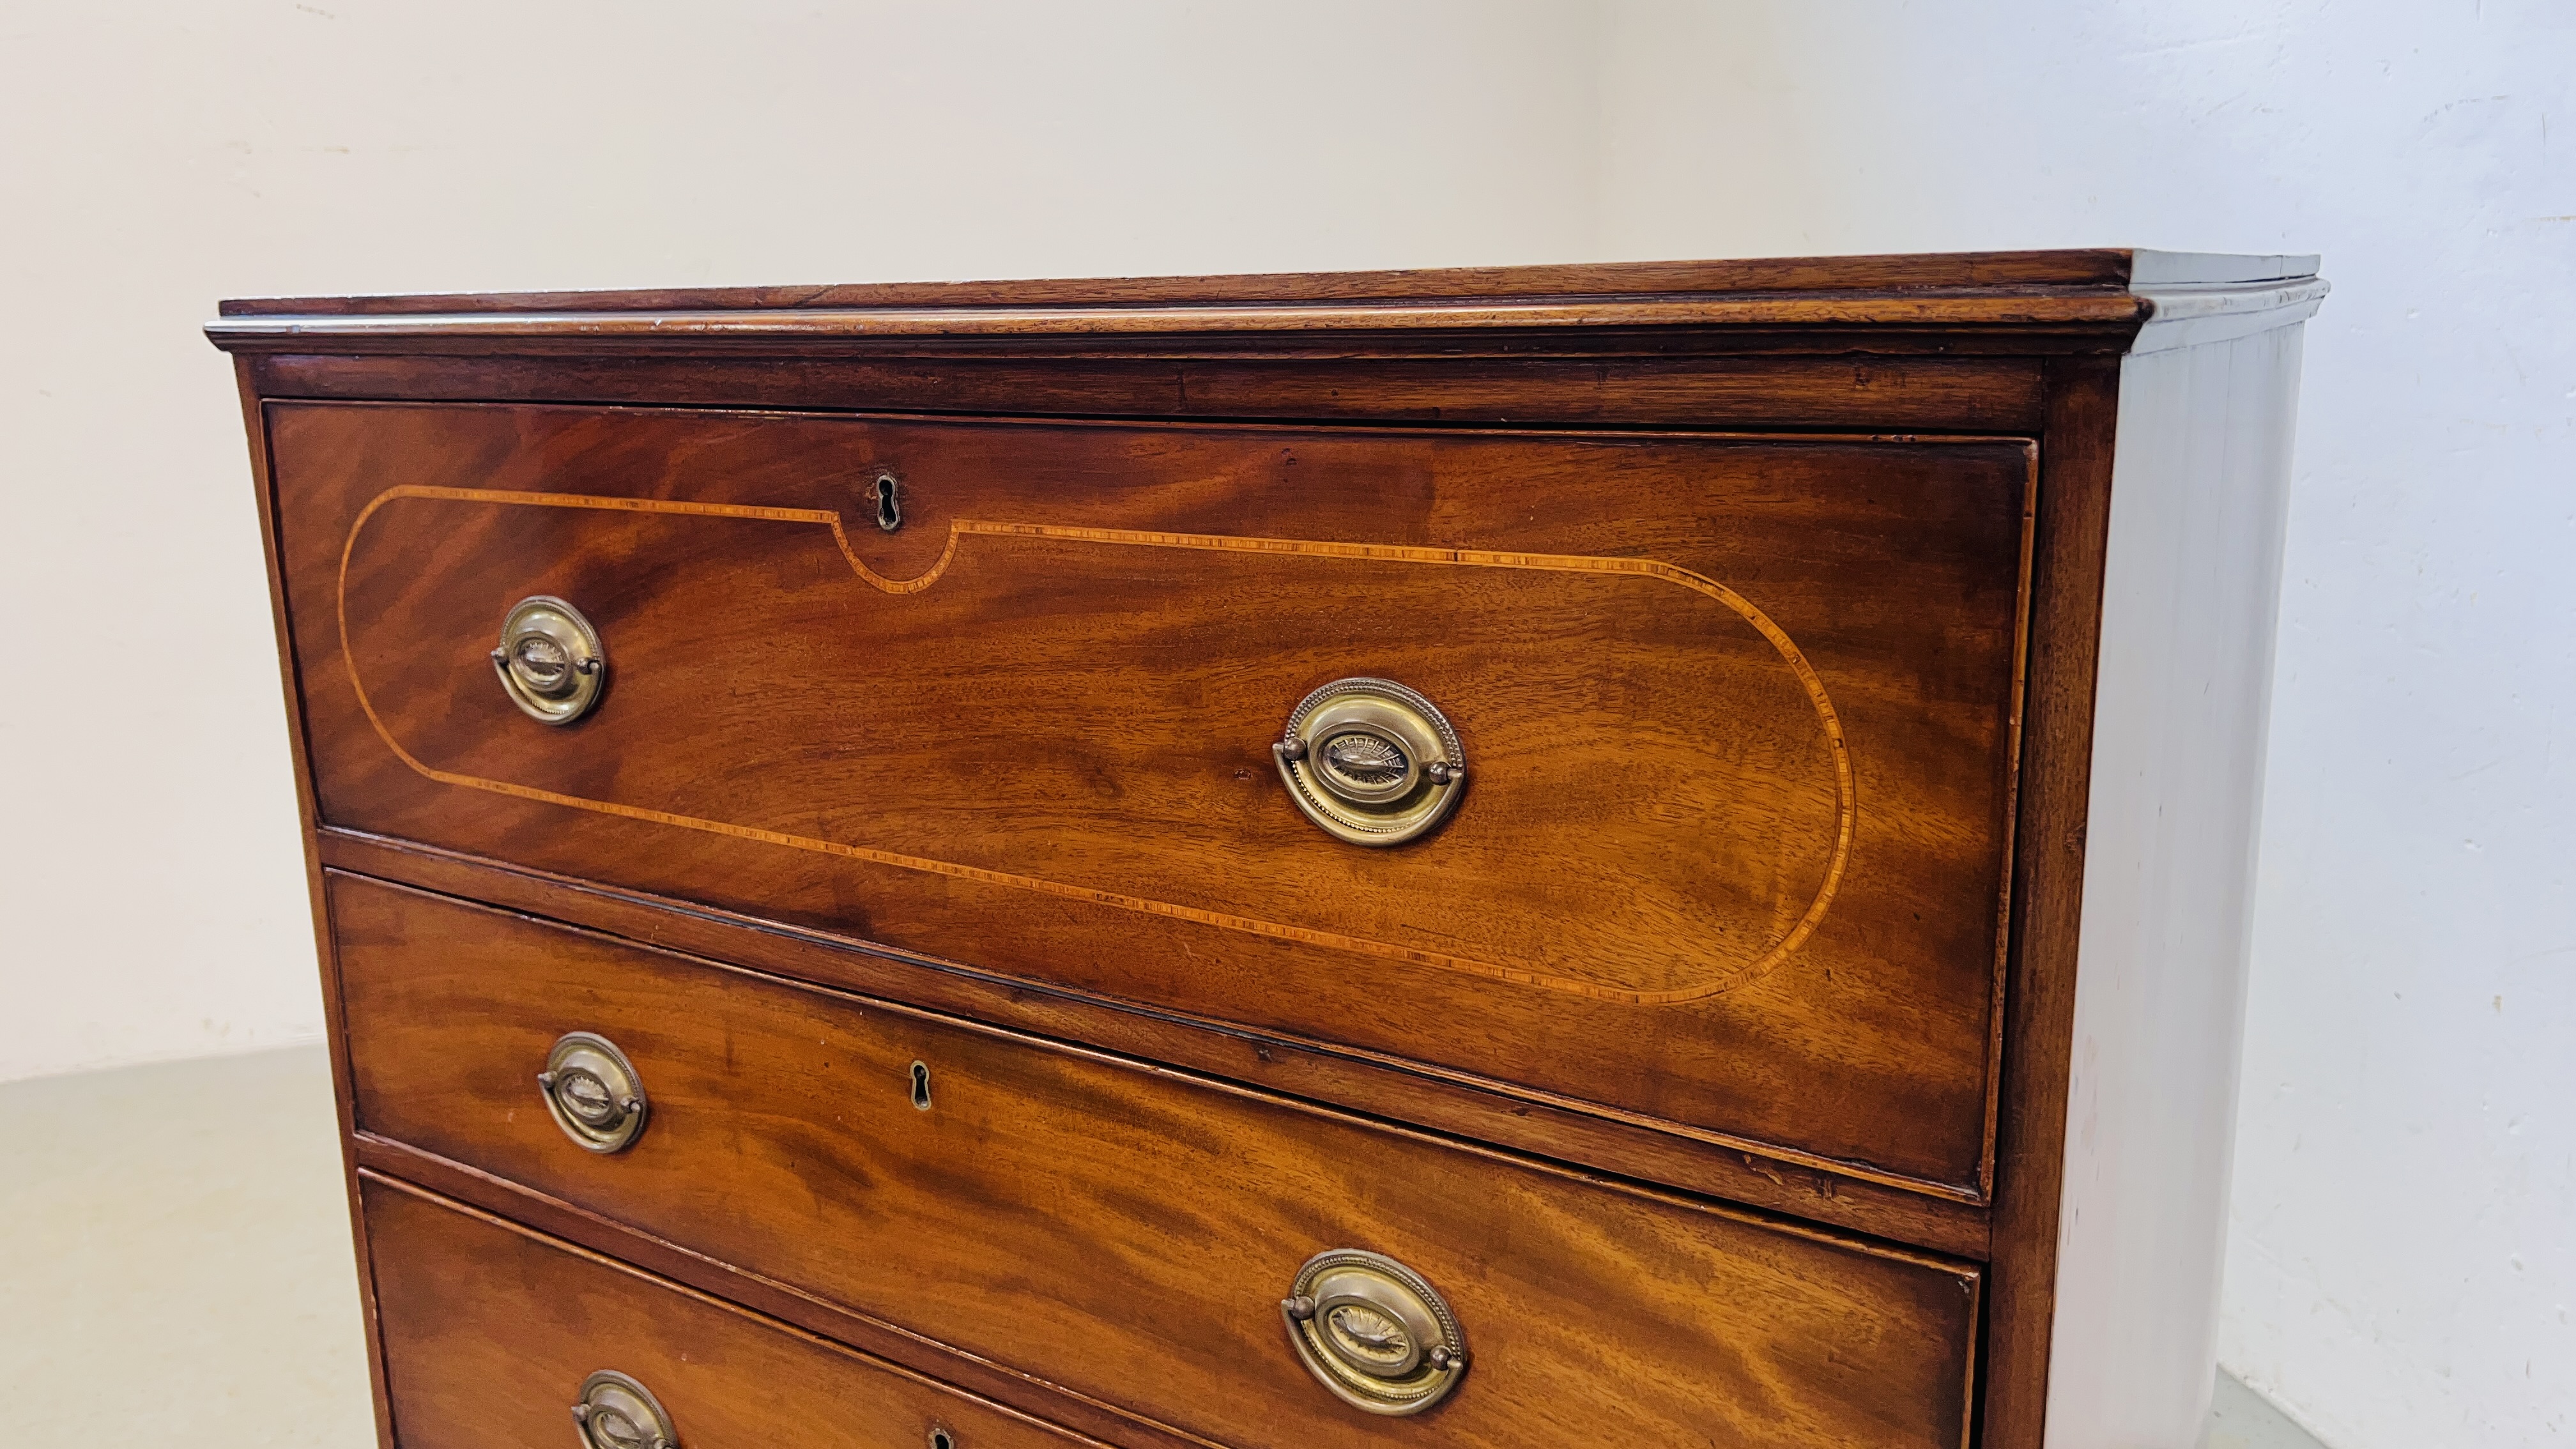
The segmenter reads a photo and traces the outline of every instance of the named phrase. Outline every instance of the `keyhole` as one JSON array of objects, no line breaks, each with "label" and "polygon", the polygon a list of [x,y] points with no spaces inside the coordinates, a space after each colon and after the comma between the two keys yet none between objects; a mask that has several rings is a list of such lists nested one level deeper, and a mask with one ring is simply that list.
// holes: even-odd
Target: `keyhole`
[{"label": "keyhole", "polygon": [[890,533],[900,529],[902,518],[898,495],[898,480],[892,473],[881,473],[876,479],[874,485],[876,520],[881,529]]},{"label": "keyhole", "polygon": [[929,1449],[955,1449],[955,1441],[950,1432],[943,1427],[934,1426],[931,1430],[928,1439]]},{"label": "keyhole", "polygon": [[932,1105],[930,1090],[930,1073],[925,1063],[915,1060],[910,1067],[910,1093],[912,1105],[919,1110],[929,1110]]}]

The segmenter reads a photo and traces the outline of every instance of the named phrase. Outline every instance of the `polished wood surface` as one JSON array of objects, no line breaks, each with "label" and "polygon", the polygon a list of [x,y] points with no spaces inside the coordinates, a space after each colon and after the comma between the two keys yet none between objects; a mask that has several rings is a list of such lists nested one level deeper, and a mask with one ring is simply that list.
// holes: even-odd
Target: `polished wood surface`
[{"label": "polished wood surface", "polygon": [[513,401],[817,409],[847,408],[855,397],[881,411],[986,415],[1329,420],[1500,425],[1727,426],[1905,433],[2030,433],[2043,422],[2042,366],[2030,357],[1462,357],[1072,357],[1037,359],[1021,356],[780,357],[732,352],[681,358],[246,353],[241,360],[263,394],[307,399]]},{"label": "polished wood surface", "polygon": [[1104,339],[1160,339],[1201,334],[1289,338],[1308,346],[1316,337],[1421,332],[1471,336],[1583,329],[1615,334],[1681,327],[1947,327],[2050,326],[2074,329],[2133,329],[2152,313],[2149,304],[2122,291],[2008,294],[1923,292],[1852,296],[1594,299],[1205,307],[1192,305],[1158,307],[786,309],[768,312],[701,311],[233,317],[209,325],[220,341],[239,350],[491,348],[658,352],[749,338],[764,346],[921,338],[1053,338],[1095,345]]},{"label": "polished wood surface", "polygon": [[2112,456],[2119,411],[2118,359],[2052,363],[2050,420],[2042,436],[2043,476],[2033,562],[2034,607],[2014,885],[2015,910],[2004,1041],[1982,1429],[1987,1445],[2044,1446],[2068,1082],[2074,1068],[2070,1031],[2090,799],[2094,692],[2098,676],[2102,569],[2110,530]]},{"label": "polished wood surface", "polygon": [[1370,1113],[1620,1176],[1650,1181],[1975,1261],[1989,1250],[1987,1208],[1744,1151],[1714,1151],[1692,1138],[1383,1057],[1279,1034],[1213,1026],[1007,978],[954,963],[930,964],[833,935],[571,878],[552,876],[404,841],[327,827],[319,833],[322,858],[330,866],[576,925],[681,952],[1161,1062],[1313,1100],[1350,1104]]},{"label": "polished wood surface", "polygon": [[997,341],[1133,353],[1199,346],[1392,350],[1434,339],[1442,352],[1752,347],[1951,351],[1963,344],[2024,350],[2114,350],[2164,314],[2297,309],[2259,326],[2297,321],[2323,293],[2312,256],[2241,257],[2110,250],[1337,274],[369,298],[283,299],[227,303],[208,333],[222,346],[247,353],[686,355],[740,348],[807,354]]},{"label": "polished wood surface", "polygon": [[353,1141],[362,1172],[406,1185],[611,1259],[1002,1405],[1125,1449],[1206,1449],[1205,1441],[1118,1411],[1004,1365],[966,1357],[892,1324],[743,1271],[735,1266],[515,1183],[401,1143],[362,1132]]},{"label": "polished wood surface", "polygon": [[[1979,1277],[1969,1266],[1754,1219],[1154,1068],[675,957],[347,876],[333,882],[359,1128],[483,1170],[921,1334],[1188,1433],[1230,1445],[1662,1443],[1956,1445],[1963,1438]],[[1330,1246],[1384,1251],[1425,1274],[1456,1305],[1476,1361],[1458,1393],[1418,1421],[1353,1416],[1308,1380],[1285,1344],[1277,1304],[1300,1261]],[[531,1075],[560,1031],[601,1032],[632,1057],[652,1104],[643,1137],[605,1158],[568,1142],[543,1109]],[[930,1109],[909,1100],[913,1062],[929,1071]]]},{"label": "polished wood surface", "polygon": [[[1195,1015],[1358,1045],[1973,1198],[1982,1194],[2031,459],[2018,444],[1499,437],[852,421],[556,409],[291,407],[270,416],[324,819],[838,930],[887,945]],[[1468,740],[1468,802],[1435,839],[1376,853],[1333,842],[1293,812],[1267,751],[1308,689],[1348,674],[1397,678],[1442,703]],[[533,592],[574,599],[610,641],[611,693],[595,717],[562,731],[531,723],[489,682],[498,614]],[[858,497],[882,468],[902,476],[907,521],[891,536],[864,520]]]},{"label": "polished wood surface", "polygon": [[1720,260],[1351,272],[606,291],[245,299],[221,303],[221,316],[403,316],[423,314],[676,312],[865,309],[1050,309],[1112,307],[1370,304],[1588,298],[1718,299],[1751,296],[1916,296],[1948,292],[2008,297],[2063,292],[2128,293],[2166,287],[2246,284],[2313,278],[2319,259],[2313,255],[2226,255],[2109,249]]},{"label": "polished wood surface", "polygon": [[[910,1032],[985,1062],[1058,1065],[1106,1094],[971,1097],[1040,1105],[1059,1134],[1093,1108],[1167,1126],[1177,1101],[1257,1126],[1263,1142],[1352,1139],[1379,1163],[1440,1163],[1431,1184],[1543,1184],[1490,1204],[1420,1190],[1346,1202],[1324,1224],[1395,1224],[1483,1305],[1646,1304],[1661,1316],[1623,1362],[1697,1355],[1637,1410],[1653,1443],[1691,1415],[1750,1413],[1758,1434],[1987,1449],[2181,1448],[2207,1381],[2194,1307],[2225,1214],[2210,1173],[2218,1077],[2169,1081],[2172,1042],[2224,1054],[2234,1026],[2211,1010],[2244,964],[2225,883],[2251,826],[2213,781],[2256,756],[2260,710],[2248,710],[2232,642],[2255,637],[2270,554],[2242,538],[2171,550],[2282,480],[2296,326],[2325,293],[2312,258],[2119,250],[1426,272],[235,302],[208,335],[232,353],[249,428],[298,770],[355,1209],[428,1191],[1130,1449],[1210,1441],[1115,1402],[906,1327],[941,1301],[775,1238],[748,1245],[824,1293],[734,1261],[768,1213],[828,1206],[783,1186],[775,1205],[729,1185],[895,1160],[878,1138],[744,1161],[738,1146],[813,1120],[782,1088],[758,1116],[733,1112],[727,1042],[665,1018],[684,980],[739,982],[746,1010],[800,1002],[880,1046]],[[1074,676],[1059,661],[1015,672],[986,614],[1109,661],[1101,679],[1170,683],[1213,641],[1225,663],[1161,718],[1261,680],[1289,695],[1346,670],[1227,642],[1216,595],[1247,611],[1279,593],[1254,572],[1303,560],[1381,580],[1422,560],[1313,545],[1672,563],[1754,605],[1810,660],[1853,764],[1853,848],[1829,909],[1794,951],[1697,1000],[1608,1000],[1422,957],[1495,963],[1517,911],[1524,945],[1551,890],[1543,848],[1499,886],[1505,910],[1433,895],[1429,925],[1477,941],[1395,958],[1148,910],[1136,901],[1386,943],[1378,893],[1298,897],[1302,915],[1234,909],[1289,895],[1285,876],[1230,898],[1226,853],[1174,826],[1149,751],[1083,737],[1117,771],[1069,772],[1066,742],[1045,740],[1030,779],[984,764],[993,812],[1036,806],[1035,840],[920,796],[881,819],[835,792],[877,763],[952,772],[972,751],[908,743],[880,758],[885,705],[1031,753],[989,708]],[[440,1149],[373,1131],[361,1119],[332,915],[355,872],[553,919],[499,922],[643,976],[588,983],[686,1088],[683,1140],[718,1163],[692,1199],[589,1197],[632,1160],[547,1178],[532,1143],[461,1130]],[[1667,618],[1616,600],[1633,577],[1537,581],[1582,621],[1514,642],[1495,613],[1442,588],[1394,588],[1445,630],[1557,672],[1526,716],[1597,743],[1616,719],[1663,723],[1649,753],[1720,701],[1753,697],[1760,650],[1686,642],[1694,674],[1599,691],[1620,660],[1671,662],[1706,591]],[[511,588],[533,573],[602,600],[615,666],[607,713],[564,739],[500,750],[489,670],[475,674]],[[1660,884],[1666,951],[1649,930],[1548,974],[1635,996],[1706,978],[1796,927],[1746,906],[1795,899],[1795,849],[1767,857],[1774,876],[1676,895],[1670,850],[1639,849],[1616,871]],[[1902,1284],[1975,1281],[1978,1302],[1960,1322],[1881,1292],[1847,1325],[1795,1294],[1709,1304],[1625,1233],[1685,1223],[1683,1261],[1874,1263]],[[855,639],[967,664],[968,689],[806,682],[787,717],[802,756],[757,734],[780,660],[745,646],[765,634],[860,675]],[[998,475],[930,490],[920,467],[1008,450],[944,445],[900,461],[913,514],[904,534],[816,492],[881,444],[1044,436]],[[1116,1173],[1120,1159],[1021,1163],[958,1198],[969,1217],[1068,1171],[1099,1189],[1073,1221],[1100,1240],[1198,1181]],[[1734,763],[1634,798],[1682,798],[1732,770],[1785,823],[1816,788],[1778,709],[1702,753]],[[376,1371],[384,1395],[482,1351],[388,1310]],[[1192,535],[1156,557],[1184,562],[1067,584],[1063,560],[1091,549],[1148,547],[1049,530]],[[1509,1232],[1586,1279],[1511,1282],[1442,1233]],[[2013,620],[1995,628],[2008,474],[2032,520]],[[400,1208],[356,1212],[365,1311],[377,1330],[375,1240],[403,1231]],[[364,509],[379,506],[346,648],[338,567]],[[1852,1369],[1856,1334],[1914,1322],[1891,1377]],[[1407,1427],[1339,1421],[1341,1437],[1418,1437],[1477,1417],[1470,1395]],[[633,717],[655,708],[718,746],[681,766]],[[1462,672],[1434,693],[1466,701],[1472,752],[1493,723],[1491,679]],[[1227,1420],[1270,1431],[1303,1380],[1238,1397]],[[450,960],[397,1000],[470,1000],[469,964]],[[1198,599],[1150,617],[1184,648],[1106,621],[1123,601]],[[863,1201],[920,1219],[945,1201],[934,1176]],[[1993,690],[1998,637],[2027,647],[2018,715]],[[463,1275],[476,1250],[435,1239],[403,1281]],[[361,683],[400,702],[389,736],[420,745],[413,769],[358,703]],[[807,1065],[846,1065],[833,1031],[774,1039]],[[1314,1224],[1275,1200],[1239,1216],[1284,1241]],[[1282,611],[1315,638],[1355,629],[1310,596]],[[371,1030],[475,1035],[476,1021],[370,1016]],[[1268,760],[1236,761],[1209,798],[1249,801]],[[1142,1145],[1136,1161],[1187,1172],[1204,1139]],[[1713,1390],[1778,1358],[1793,1394]],[[1091,1302],[1093,1348],[1153,1337]],[[1572,1337],[1537,1372],[1579,1379],[1595,1348]],[[2131,689],[2095,758],[2097,687]],[[1300,860],[1293,833],[1244,835],[1266,864]],[[1568,937],[1615,936],[1617,911],[1577,909]],[[878,589],[924,573],[953,538],[950,573],[914,594]],[[1632,843],[1669,842],[1668,815],[1631,816]],[[1161,830],[1106,850],[1102,818]],[[1473,840],[1479,777],[1459,826],[1425,850]],[[1284,559],[1200,543],[1295,540]],[[1013,1254],[1044,1241],[1035,1213],[1002,1241]],[[1241,1338],[1223,1319],[1155,1330]]]},{"label": "polished wood surface", "polygon": [[[725,310],[854,307],[1135,305],[1342,301],[1413,301],[1531,296],[1897,291],[1931,288],[2127,288],[2140,255],[2127,249],[2074,250],[1700,261],[1144,278],[1115,278],[462,295],[452,294],[230,300],[220,304],[221,315],[391,315],[458,312]],[[2301,262],[2312,273],[2316,258],[2265,258],[2272,263]]]},{"label": "polished wood surface", "polygon": [[1072,1449],[1097,1442],[496,1219],[439,1200],[399,1182],[368,1174],[362,1184],[389,1375],[393,1440],[403,1449],[474,1449],[583,1443],[569,1412],[591,1372],[612,1369],[640,1382],[662,1403],[685,1449],[805,1445],[855,1449],[925,1449],[942,1429],[956,1449]]}]

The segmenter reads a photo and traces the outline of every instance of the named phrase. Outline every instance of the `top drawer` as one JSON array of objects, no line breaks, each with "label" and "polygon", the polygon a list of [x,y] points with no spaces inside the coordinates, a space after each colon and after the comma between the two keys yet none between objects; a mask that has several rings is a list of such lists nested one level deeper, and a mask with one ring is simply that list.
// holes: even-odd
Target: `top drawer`
[{"label": "top drawer", "polygon": [[[323,821],[846,932],[887,945],[1153,1006],[1370,1050],[1964,1197],[1983,1192],[2033,459],[2019,442],[1492,434],[901,420],[542,407],[270,404],[280,543]],[[1421,839],[1377,849],[1328,835],[1294,806],[1273,749],[1302,698],[1355,675],[1417,690],[1453,726],[1465,783],[1414,788],[1457,808]],[[507,696],[491,661],[506,611],[531,595],[566,600],[598,630],[607,660],[598,704],[568,729],[534,721]],[[1366,757],[1335,758],[1356,793],[1419,762]],[[899,527],[880,527],[878,479],[891,476]]]}]

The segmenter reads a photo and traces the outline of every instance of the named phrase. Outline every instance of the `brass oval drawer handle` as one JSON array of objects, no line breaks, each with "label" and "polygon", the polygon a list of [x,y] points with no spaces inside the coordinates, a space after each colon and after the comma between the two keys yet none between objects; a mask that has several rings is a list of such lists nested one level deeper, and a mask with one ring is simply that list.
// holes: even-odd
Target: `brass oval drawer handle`
[{"label": "brass oval drawer handle", "polygon": [[587,1150],[612,1154],[630,1145],[643,1132],[649,1107],[638,1073],[623,1052],[609,1040],[594,1033],[576,1031],[562,1036],[550,1050],[546,1065],[537,1078],[551,1116],[570,1139]]},{"label": "brass oval drawer handle", "polygon": [[549,725],[568,725],[581,718],[598,701],[606,680],[605,652],[598,632],[578,609],[562,599],[540,595],[523,599],[505,614],[499,643],[489,654],[506,693],[525,714]]},{"label": "brass oval drawer handle", "polygon": [[1444,715],[1421,694],[1388,680],[1354,676],[1315,689],[1293,710],[1281,741],[1273,746],[1274,759],[1295,805],[1308,819],[1338,839],[1364,846],[1390,846],[1417,838],[1438,825],[1456,807],[1465,786],[1466,767],[1459,739]]},{"label": "brass oval drawer handle", "polygon": [[1341,1401],[1374,1415],[1401,1416],[1423,1412],[1451,1392],[1464,1377],[1469,1360],[1458,1322],[1444,1298],[1420,1275],[1389,1257],[1357,1249],[1333,1249],[1316,1255],[1302,1266],[1281,1309],[1293,1346],[1307,1370]]},{"label": "brass oval drawer handle", "polygon": [[615,1371],[603,1370],[589,1374],[571,1411],[588,1449],[677,1449],[677,1437],[670,1418],[655,1396],[633,1377]]}]

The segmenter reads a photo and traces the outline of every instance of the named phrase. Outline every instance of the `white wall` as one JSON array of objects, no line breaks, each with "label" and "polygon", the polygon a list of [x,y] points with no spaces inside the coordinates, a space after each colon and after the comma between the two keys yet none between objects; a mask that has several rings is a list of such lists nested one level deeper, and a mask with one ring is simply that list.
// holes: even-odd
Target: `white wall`
[{"label": "white wall", "polygon": [[2576,619],[2564,581],[2576,575],[2576,297],[2576,13],[2561,0],[2189,0],[1908,6],[1895,0],[1549,3],[582,5],[261,3],[0,12],[0,258],[15,289],[0,389],[0,1078],[308,1037],[319,1028],[263,589],[229,372],[193,331],[220,295],[1260,269],[2085,244],[2322,251],[2337,291],[2311,330],[2289,560],[2225,1344],[2228,1361],[2343,1449],[2560,1443],[2576,1430],[2576,1046],[2576,799]]},{"label": "white wall", "polygon": [[2310,328],[2291,521],[2223,1344],[2224,1360],[2340,1449],[2558,1445],[2576,1441],[2576,582],[2576,6],[2557,0],[2336,3],[2302,0],[1943,5],[1783,0],[1776,3],[1615,4],[1606,15],[1600,255],[1791,253],[2124,243],[2200,250],[2321,251],[2336,291]]}]

